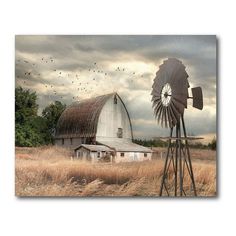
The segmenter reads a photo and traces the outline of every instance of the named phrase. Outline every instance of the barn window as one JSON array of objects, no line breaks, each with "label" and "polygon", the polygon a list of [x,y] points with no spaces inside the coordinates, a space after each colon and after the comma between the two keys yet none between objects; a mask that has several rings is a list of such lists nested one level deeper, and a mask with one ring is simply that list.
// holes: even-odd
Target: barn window
[{"label": "barn window", "polygon": [[144,153],[144,157],[147,157],[147,153]]},{"label": "barn window", "polygon": [[117,104],[117,96],[114,96],[114,104]]},{"label": "barn window", "polygon": [[123,157],[124,157],[124,153],[120,153],[120,156]]},{"label": "barn window", "polygon": [[73,142],[73,139],[71,137],[70,139],[70,143],[72,146]]},{"label": "barn window", "polygon": [[64,138],[62,138],[62,145],[64,145]]},{"label": "barn window", "polygon": [[123,129],[122,128],[118,128],[117,137],[119,138],[123,138]]}]

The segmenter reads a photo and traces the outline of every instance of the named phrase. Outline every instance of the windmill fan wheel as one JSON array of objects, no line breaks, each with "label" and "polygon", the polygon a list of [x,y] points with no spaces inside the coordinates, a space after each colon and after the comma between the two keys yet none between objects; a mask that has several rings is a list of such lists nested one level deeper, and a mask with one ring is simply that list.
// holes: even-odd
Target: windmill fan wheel
[{"label": "windmill fan wheel", "polygon": [[182,62],[174,58],[170,58],[166,60],[160,66],[158,71],[156,74],[152,88],[152,99],[155,117],[162,126],[173,128],[179,121],[182,114],[183,115],[185,107],[187,109],[188,90],[189,86],[188,79],[188,75]]}]

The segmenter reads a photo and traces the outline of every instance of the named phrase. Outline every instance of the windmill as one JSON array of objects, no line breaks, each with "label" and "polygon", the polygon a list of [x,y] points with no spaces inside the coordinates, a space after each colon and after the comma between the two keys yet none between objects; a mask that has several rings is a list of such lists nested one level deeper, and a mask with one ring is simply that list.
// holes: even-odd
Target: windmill
[{"label": "windmill", "polygon": [[[197,196],[193,170],[191,160],[188,140],[200,139],[196,137],[187,137],[184,119],[184,110],[187,109],[187,99],[193,99],[193,107],[202,110],[203,108],[203,99],[201,87],[191,88],[192,93],[192,97],[190,97],[188,91],[189,87],[188,79],[188,75],[182,62],[174,58],[169,58],[163,62],[156,74],[152,88],[152,99],[155,118],[157,119],[158,123],[165,127],[170,129],[170,136],[162,139],[168,139],[168,145],[161,184],[160,189],[160,197],[165,190],[168,196],[174,195],[175,196],[187,196],[189,193]],[[191,184],[186,186],[185,181],[186,183],[187,177]],[[173,134],[174,130],[176,135]]]}]

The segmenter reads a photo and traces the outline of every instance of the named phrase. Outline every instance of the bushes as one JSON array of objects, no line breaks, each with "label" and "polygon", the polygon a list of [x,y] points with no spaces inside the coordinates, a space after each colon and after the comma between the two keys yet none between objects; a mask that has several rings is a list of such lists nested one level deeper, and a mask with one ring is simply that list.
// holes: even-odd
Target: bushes
[{"label": "bushes", "polygon": [[217,146],[217,142],[215,136],[212,141],[210,141],[212,142],[208,144],[208,147],[212,150],[216,150]]}]

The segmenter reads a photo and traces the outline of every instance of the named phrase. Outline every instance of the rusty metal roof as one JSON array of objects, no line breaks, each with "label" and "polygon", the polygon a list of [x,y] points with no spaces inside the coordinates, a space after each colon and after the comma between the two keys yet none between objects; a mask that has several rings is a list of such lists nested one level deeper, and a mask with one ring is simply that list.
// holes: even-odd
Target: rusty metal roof
[{"label": "rusty metal roof", "polygon": [[57,124],[56,133],[56,138],[60,138],[83,137],[95,137],[96,135],[98,119],[101,111],[103,107],[108,99],[117,93],[112,93],[110,94],[104,95],[93,98],[83,100],[74,103],[65,109],[65,110],[60,117]]},{"label": "rusty metal roof", "polygon": [[152,151],[151,149],[137,144],[132,142],[132,141],[122,139],[116,138],[118,139],[114,139],[101,141],[98,142],[102,145],[105,145],[110,148],[117,150],[115,151],[124,152],[136,152],[151,153]]},{"label": "rusty metal roof", "polygon": [[92,152],[106,152],[111,151],[109,152],[113,151],[113,150],[106,146],[102,145],[92,145],[82,144],[77,148],[74,150],[76,151],[82,148],[83,147],[86,149],[91,151]]}]

